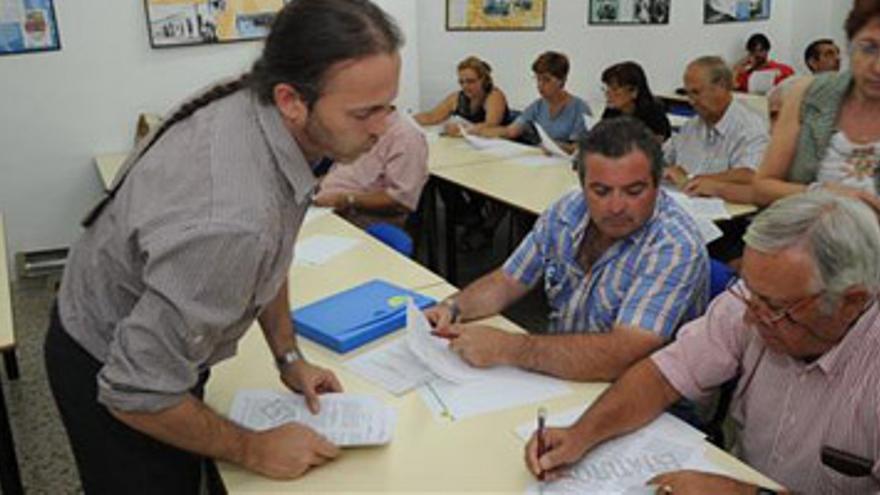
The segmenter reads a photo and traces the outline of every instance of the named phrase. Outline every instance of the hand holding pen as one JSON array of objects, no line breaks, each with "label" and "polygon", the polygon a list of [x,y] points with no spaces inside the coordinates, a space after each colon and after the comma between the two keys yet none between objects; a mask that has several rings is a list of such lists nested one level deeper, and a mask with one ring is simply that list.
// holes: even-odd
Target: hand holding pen
[{"label": "hand holding pen", "polygon": [[548,428],[545,426],[534,433],[527,444],[525,450],[525,459],[528,469],[540,480],[552,481],[562,476],[567,466],[578,461],[587,451],[587,439],[580,438],[572,428]]}]

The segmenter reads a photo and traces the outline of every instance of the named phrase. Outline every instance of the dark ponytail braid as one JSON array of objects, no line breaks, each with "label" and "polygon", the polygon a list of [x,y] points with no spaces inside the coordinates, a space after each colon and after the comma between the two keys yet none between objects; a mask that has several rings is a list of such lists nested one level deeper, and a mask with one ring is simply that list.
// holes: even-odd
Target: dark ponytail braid
[{"label": "dark ponytail braid", "polygon": [[164,120],[156,130],[147,135],[131,154],[125,160],[112,187],[107,191],[105,196],[92,209],[81,222],[82,227],[87,228],[94,223],[106,207],[113,199],[130,172],[135,163],[156,143],[165,132],[175,124],[191,116],[197,111],[215,101],[223,98],[235,92],[248,86],[250,75],[246,73],[237,79],[217,84],[204,92],[180,105],[173,113]]},{"label": "dark ponytail braid", "polygon": [[152,136],[147,136],[150,140],[140,154],[142,154],[154,143],[173,125],[189,117],[201,108],[206,106],[212,102],[223,98],[243,88],[248,87],[248,83],[250,79],[250,73],[245,73],[239,78],[217,84],[206,91],[180,105],[174,112],[164,120]]}]

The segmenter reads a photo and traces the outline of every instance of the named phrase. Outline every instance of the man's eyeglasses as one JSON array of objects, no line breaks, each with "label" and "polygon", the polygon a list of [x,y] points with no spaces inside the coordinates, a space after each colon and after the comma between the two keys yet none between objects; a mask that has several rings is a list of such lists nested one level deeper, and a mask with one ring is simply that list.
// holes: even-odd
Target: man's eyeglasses
[{"label": "man's eyeglasses", "polygon": [[757,318],[764,324],[768,326],[773,326],[784,320],[797,325],[805,326],[792,316],[798,311],[821,296],[822,292],[815,293],[793,302],[783,308],[776,308],[761,296],[746,290],[745,283],[735,276],[729,282],[726,290],[743,303],[751,314]]}]

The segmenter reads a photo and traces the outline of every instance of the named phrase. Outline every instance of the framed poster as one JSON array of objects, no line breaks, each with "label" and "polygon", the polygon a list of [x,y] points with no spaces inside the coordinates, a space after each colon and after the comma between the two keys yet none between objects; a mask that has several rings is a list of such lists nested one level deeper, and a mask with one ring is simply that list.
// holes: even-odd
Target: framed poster
[{"label": "framed poster", "polygon": [[763,20],[769,19],[771,7],[771,0],[704,0],[704,23],[709,24]]},{"label": "framed poster", "polygon": [[287,1],[284,0],[144,0],[151,46],[155,48],[175,46],[241,41],[263,39],[268,33],[275,15]]},{"label": "framed poster", "polygon": [[61,47],[53,0],[0,0],[0,55],[15,54],[31,52],[60,50]]},{"label": "framed poster", "polygon": [[669,24],[670,0],[589,0],[588,17],[588,23],[592,25],[636,25]]},{"label": "framed poster", "polygon": [[449,31],[472,30],[529,30],[540,31],[545,29],[546,5],[547,0],[446,0],[446,27]]}]

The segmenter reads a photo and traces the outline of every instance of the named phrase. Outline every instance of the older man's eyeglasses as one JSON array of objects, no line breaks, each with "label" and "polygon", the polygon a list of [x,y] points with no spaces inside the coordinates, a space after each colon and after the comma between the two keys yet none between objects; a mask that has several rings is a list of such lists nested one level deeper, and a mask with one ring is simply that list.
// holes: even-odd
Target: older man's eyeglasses
[{"label": "older man's eyeglasses", "polygon": [[762,323],[768,326],[773,326],[784,320],[797,325],[804,326],[804,324],[800,322],[793,316],[796,312],[805,307],[820,297],[823,292],[819,292],[805,297],[793,302],[782,308],[778,308],[759,295],[747,290],[745,283],[739,278],[734,277],[728,284],[727,291],[743,303],[751,314],[757,318]]}]

